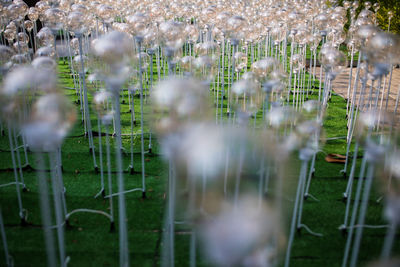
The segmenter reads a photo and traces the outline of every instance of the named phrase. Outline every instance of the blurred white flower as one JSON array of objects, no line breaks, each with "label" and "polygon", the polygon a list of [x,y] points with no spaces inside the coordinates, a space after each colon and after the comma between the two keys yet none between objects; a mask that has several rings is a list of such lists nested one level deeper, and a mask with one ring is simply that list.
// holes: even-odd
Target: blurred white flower
[{"label": "blurred white flower", "polygon": [[273,249],[276,243],[272,242],[279,230],[276,214],[270,209],[264,206],[259,207],[258,200],[253,197],[246,197],[239,201],[237,207],[226,205],[220,214],[208,221],[201,229],[201,233],[204,243],[205,252],[212,262],[219,266],[235,266],[244,265],[250,266],[249,264],[258,262],[256,266],[269,266],[268,261],[271,260],[267,257],[258,257],[264,254],[268,248]]},{"label": "blurred white flower", "polygon": [[224,156],[225,146],[222,130],[214,125],[206,124],[195,124],[193,125],[189,125],[181,141],[181,155],[187,163],[188,171],[191,175],[198,176],[206,175],[208,177],[216,177],[219,171],[224,165],[225,160]]}]

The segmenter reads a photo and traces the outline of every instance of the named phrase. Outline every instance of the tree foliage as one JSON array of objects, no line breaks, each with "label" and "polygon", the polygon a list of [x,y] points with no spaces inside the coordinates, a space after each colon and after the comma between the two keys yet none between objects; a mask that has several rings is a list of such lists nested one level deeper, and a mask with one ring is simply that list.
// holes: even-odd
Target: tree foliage
[{"label": "tree foliage", "polygon": [[[359,8],[357,9],[357,13],[361,11],[364,7],[365,2],[370,2],[372,5],[376,3],[380,3],[380,8],[377,13],[376,16],[378,26],[383,30],[387,31],[389,26],[388,12],[391,11],[393,12],[393,17],[390,21],[390,32],[400,34],[400,7],[399,0],[358,0],[359,4]],[[340,6],[345,0],[341,0],[337,2]],[[351,2],[355,2],[357,0],[348,0]],[[372,9],[371,7],[371,11],[373,11]]]}]

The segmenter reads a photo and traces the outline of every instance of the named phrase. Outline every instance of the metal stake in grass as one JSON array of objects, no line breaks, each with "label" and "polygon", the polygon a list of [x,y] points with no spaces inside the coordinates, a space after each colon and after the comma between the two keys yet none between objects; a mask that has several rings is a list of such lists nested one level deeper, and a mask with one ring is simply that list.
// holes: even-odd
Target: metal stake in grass
[{"label": "metal stake in grass", "polygon": [[92,128],[91,124],[89,107],[88,103],[88,99],[87,88],[85,78],[85,71],[83,57],[82,38],[82,34],[76,34],[79,42],[79,48],[80,60],[81,68],[79,74],[80,79],[83,85],[83,94],[85,119],[87,127],[89,140],[89,145],[90,151],[92,154],[94,167],[97,173],[98,167],[96,161],[95,152],[95,148],[93,142],[93,137]]},{"label": "metal stake in grass", "polygon": [[145,154],[144,147],[144,113],[143,92],[143,87],[142,74],[143,70],[142,69],[141,46],[143,37],[136,36],[136,41],[138,45],[139,60],[138,65],[139,63],[138,69],[139,67],[139,77],[140,95],[140,99],[141,119],[141,158],[142,178],[142,197],[145,198],[146,196],[145,174],[145,167],[144,152]]},{"label": "metal stake in grass", "polygon": [[352,255],[350,263],[350,267],[355,267],[357,263],[358,256],[362,237],[364,223],[368,206],[368,201],[372,184],[375,169],[375,165],[377,164],[384,154],[384,146],[378,146],[367,140],[366,155],[367,159],[369,162],[364,190],[360,208],[360,212],[357,225],[359,226],[356,231],[355,239],[354,244],[352,251]]},{"label": "metal stake in grass", "polygon": [[102,74],[108,90],[113,95],[115,131],[116,145],[115,149],[118,186],[118,193],[109,195],[111,197],[118,194],[119,214],[119,244],[120,266],[124,267],[129,266],[128,234],[127,230],[126,209],[124,184],[122,154],[121,150],[122,146],[121,131],[121,125],[120,90],[127,77],[125,54],[132,52],[132,42],[130,37],[123,33],[113,31],[100,38],[93,49],[95,55],[99,56],[102,61],[107,65],[106,69],[100,70],[98,71]]},{"label": "metal stake in grass", "polygon": [[15,159],[15,157],[14,152],[15,154],[14,147],[12,138],[12,134],[11,130],[13,126],[9,121],[8,126],[8,134],[12,161],[14,174],[15,182],[11,184],[15,184],[16,186],[17,200],[18,200],[19,214],[21,220],[21,224],[25,225],[26,221],[25,214],[22,202],[21,192],[20,185],[22,185],[22,184],[19,180]]},{"label": "metal stake in grass", "polygon": [[5,255],[5,263],[7,267],[11,267],[14,265],[12,256],[9,254],[7,240],[4,225],[1,209],[0,207],[0,233],[2,241],[4,253]]}]

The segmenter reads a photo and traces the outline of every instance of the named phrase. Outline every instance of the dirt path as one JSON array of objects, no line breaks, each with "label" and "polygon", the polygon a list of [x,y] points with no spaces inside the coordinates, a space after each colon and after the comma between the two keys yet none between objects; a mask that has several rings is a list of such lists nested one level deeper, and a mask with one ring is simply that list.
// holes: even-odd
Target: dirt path
[{"label": "dirt path", "polygon": [[[389,79],[390,75],[388,75],[382,79],[381,86],[379,90],[379,81],[377,80],[373,82],[370,80],[368,80],[365,92],[363,102],[364,100],[363,110],[366,110],[370,108],[373,108],[377,100],[378,105],[377,108],[390,114],[395,115],[395,123],[399,125],[400,119],[400,106],[398,109],[396,114],[394,114],[396,102],[397,95],[399,91],[400,87],[400,69],[393,69],[391,84],[390,82],[390,90],[388,96]],[[337,76],[333,83],[332,88],[334,92],[346,99],[350,96],[350,99],[352,99],[353,90],[355,82],[355,78],[357,69],[353,68],[351,88],[350,94],[348,95],[349,80],[350,74],[350,68],[346,68],[342,73]],[[361,83],[359,79],[358,84],[358,88],[356,92],[356,104],[360,103],[360,97]],[[316,75],[319,80],[320,68],[316,68]],[[377,97],[377,92],[379,94]]]}]

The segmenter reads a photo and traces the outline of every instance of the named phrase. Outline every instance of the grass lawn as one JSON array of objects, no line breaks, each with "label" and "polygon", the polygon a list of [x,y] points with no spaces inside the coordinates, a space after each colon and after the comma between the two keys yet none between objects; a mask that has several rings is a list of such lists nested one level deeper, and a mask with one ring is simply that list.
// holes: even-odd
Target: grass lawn
[{"label": "grass lawn", "polygon": [[[317,237],[307,234],[304,230],[296,235],[292,255],[291,266],[341,266],[346,238],[338,228],[343,222],[345,207],[342,197],[347,181],[340,172],[344,165],[324,162],[325,153],[333,153],[346,154],[346,142],[344,138],[326,142],[321,153],[317,155],[315,176],[312,181],[310,192],[319,202],[309,198],[304,205],[303,222],[314,231],[322,233],[324,237]],[[168,167],[161,155],[154,135],[152,152],[145,155],[147,194],[147,199],[141,199],[141,192],[134,192],[126,195],[130,258],[132,266],[159,266],[162,247],[163,220],[166,201],[166,189],[168,174]],[[28,212],[28,225],[24,226],[20,225],[16,195],[14,186],[0,188],[0,205],[2,209],[10,252],[15,262],[15,266],[45,266],[46,256],[42,228],[38,193],[37,174],[32,171],[24,171],[23,175],[29,191],[22,194],[23,205]],[[69,211],[79,208],[86,208],[108,211],[108,201],[101,198],[94,198],[100,189],[100,175],[95,173],[87,139],[82,135],[84,131],[82,124],[78,122],[64,143],[62,149],[63,177],[66,190],[67,207]],[[67,255],[71,257],[70,266],[117,266],[119,262],[118,241],[118,230],[110,233],[110,223],[105,217],[94,214],[81,213],[71,216],[70,226],[65,229]],[[324,126],[325,138],[346,136],[346,103],[341,97],[333,95],[328,108]],[[359,258],[360,267],[379,257],[386,229],[373,229],[365,228]],[[0,184],[12,182],[14,178],[7,136],[0,136]],[[176,266],[188,266],[190,233],[183,227],[176,227]],[[140,144],[140,134],[134,138],[134,174],[124,173],[125,188],[129,189],[141,186]],[[121,106],[123,135],[123,144],[127,153],[123,154],[124,167],[127,171],[130,161],[130,114],[125,91],[125,102]],[[376,183],[371,194],[366,223],[375,225],[387,223],[382,219],[383,205],[376,201],[380,196],[379,185]],[[59,67],[62,86],[73,87],[72,80],[68,74],[68,66],[61,62]],[[140,133],[140,106],[139,98],[135,96],[135,109],[138,125],[134,128],[135,133]],[[74,103],[78,100],[74,90],[64,90]],[[29,161],[32,167],[37,167],[35,155],[29,152]],[[92,111],[91,116],[94,130],[98,132],[96,114]],[[201,255],[198,260],[198,266],[207,266],[206,260]],[[290,162],[291,168],[298,168],[298,161],[295,156]],[[393,254],[400,255],[400,242],[396,242]],[[0,266],[4,266],[4,254],[0,245]],[[117,198],[114,202],[116,224],[118,228]],[[145,148],[148,147],[149,135],[145,134]],[[115,174],[113,174],[114,192],[117,188]],[[149,103],[145,108],[145,114],[149,113]],[[94,142],[98,148],[98,137],[94,137]],[[311,98],[318,97],[315,90]],[[114,160],[114,148],[110,157]],[[75,103],[79,115],[79,104]],[[145,132],[149,129],[146,123]]]}]

